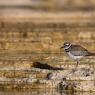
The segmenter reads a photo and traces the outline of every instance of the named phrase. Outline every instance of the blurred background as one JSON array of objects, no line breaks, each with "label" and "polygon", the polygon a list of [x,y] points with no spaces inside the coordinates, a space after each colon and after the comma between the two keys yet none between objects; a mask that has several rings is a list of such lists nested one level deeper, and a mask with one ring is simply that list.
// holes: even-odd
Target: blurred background
[{"label": "blurred background", "polygon": [[20,13],[20,12],[18,11],[23,10],[22,13],[26,11],[30,12],[33,11],[39,11],[37,10],[42,11],[50,11],[54,12],[67,11],[79,11],[77,10],[86,11],[94,11],[95,7],[95,1],[93,0],[76,0],[78,1],[74,0],[70,1],[72,0],[3,0],[1,1],[0,2],[0,10],[4,12],[4,11],[7,12],[5,11],[9,12],[11,10],[13,13],[12,9],[13,10],[17,11],[16,10]]},{"label": "blurred background", "polygon": [[[1,0],[0,3],[0,83],[1,95],[7,95],[1,91],[5,89],[15,89],[19,90],[24,89],[31,89],[46,88],[44,89],[56,88],[56,84],[61,80],[54,80],[56,79],[48,80],[46,78],[49,73],[58,72],[56,73],[61,72],[59,73],[63,74],[65,69],[66,73],[67,72],[75,67],[76,63],[76,62],[69,58],[64,51],[60,49],[64,42],[68,41],[72,43],[81,45],[87,49],[92,52],[95,52],[95,1],[93,0]],[[83,76],[80,77],[71,75],[72,78],[68,78],[69,81],[75,81],[78,85],[77,90],[84,91],[95,91],[95,73],[93,73],[93,75],[86,78]],[[87,57],[80,61],[78,68],[89,68],[95,71],[95,58],[93,57]],[[49,93],[49,95],[52,95],[52,92],[48,92],[48,91],[41,92],[37,90],[37,92],[34,91],[35,95],[37,95],[37,93],[41,93],[41,95],[44,95],[45,93]],[[58,93],[54,91],[54,95],[69,95],[65,93]],[[28,93],[29,95],[32,94],[30,93],[32,92]],[[82,95],[80,94],[74,94],[77,95]],[[23,93],[26,95],[27,93]],[[15,93],[16,94],[20,92]]]}]

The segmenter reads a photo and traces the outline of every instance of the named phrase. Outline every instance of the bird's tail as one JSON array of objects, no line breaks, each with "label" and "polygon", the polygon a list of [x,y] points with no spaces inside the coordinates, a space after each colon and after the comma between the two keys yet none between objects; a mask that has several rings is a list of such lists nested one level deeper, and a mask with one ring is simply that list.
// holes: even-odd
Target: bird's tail
[{"label": "bird's tail", "polygon": [[93,53],[89,52],[88,56],[95,56],[95,53]]}]

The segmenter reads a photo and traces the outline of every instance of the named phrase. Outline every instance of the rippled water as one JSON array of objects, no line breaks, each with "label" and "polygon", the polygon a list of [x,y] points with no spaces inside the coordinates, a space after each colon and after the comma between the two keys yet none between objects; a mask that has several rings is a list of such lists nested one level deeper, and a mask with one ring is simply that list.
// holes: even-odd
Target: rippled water
[{"label": "rippled water", "polygon": [[78,93],[80,92],[74,93],[70,94],[72,93],[61,92],[54,90],[40,90],[42,89],[38,90],[40,89],[35,89],[34,91],[34,89],[30,91],[25,90],[27,91],[23,90],[25,91],[7,91],[9,90],[5,91],[0,91],[0,95],[95,95],[95,92],[82,92]]}]

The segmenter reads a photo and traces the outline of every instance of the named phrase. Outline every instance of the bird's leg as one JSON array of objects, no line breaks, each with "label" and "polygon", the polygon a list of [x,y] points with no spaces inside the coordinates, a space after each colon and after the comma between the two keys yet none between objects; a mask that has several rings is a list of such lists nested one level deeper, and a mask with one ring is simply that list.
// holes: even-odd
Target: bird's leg
[{"label": "bird's leg", "polygon": [[74,69],[73,68],[73,73],[76,71],[79,63],[79,60],[77,60],[77,63]]},{"label": "bird's leg", "polygon": [[77,63],[75,69],[76,70],[78,66],[79,62],[77,59]]}]

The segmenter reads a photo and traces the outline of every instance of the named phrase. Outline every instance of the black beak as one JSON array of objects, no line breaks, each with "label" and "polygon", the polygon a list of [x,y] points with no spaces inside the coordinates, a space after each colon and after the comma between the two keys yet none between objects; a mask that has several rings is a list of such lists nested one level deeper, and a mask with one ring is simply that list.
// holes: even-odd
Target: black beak
[{"label": "black beak", "polygon": [[64,48],[64,47],[63,45],[60,49]]}]

